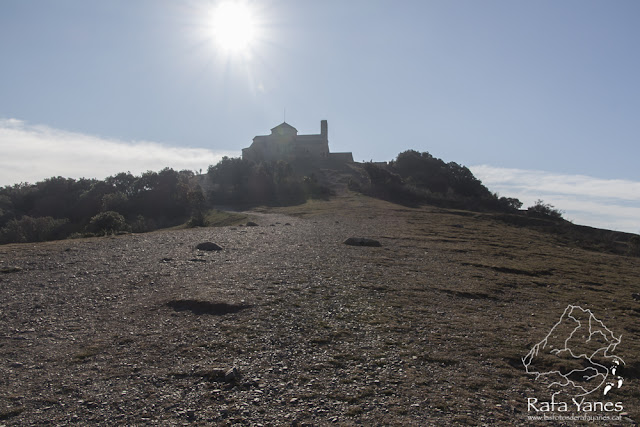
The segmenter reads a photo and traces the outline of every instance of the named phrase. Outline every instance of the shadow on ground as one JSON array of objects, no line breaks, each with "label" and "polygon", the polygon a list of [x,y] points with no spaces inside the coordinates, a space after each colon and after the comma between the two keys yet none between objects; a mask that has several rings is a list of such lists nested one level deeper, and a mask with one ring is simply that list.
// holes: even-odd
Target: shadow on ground
[{"label": "shadow on ground", "polygon": [[207,314],[208,315],[223,315],[232,313],[236,313],[251,306],[245,305],[238,305],[223,303],[214,303],[206,301],[196,300],[172,300],[167,303],[167,305],[177,311],[190,311],[194,314],[199,315]]}]

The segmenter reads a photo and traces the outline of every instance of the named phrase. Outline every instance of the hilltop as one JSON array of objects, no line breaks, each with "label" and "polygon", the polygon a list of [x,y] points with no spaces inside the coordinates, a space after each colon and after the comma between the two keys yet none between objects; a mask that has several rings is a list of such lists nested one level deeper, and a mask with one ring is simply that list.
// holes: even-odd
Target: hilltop
[{"label": "hilltop", "polygon": [[333,158],[296,156],[290,159],[254,162],[245,158],[223,158],[204,174],[186,170],[176,171],[167,167],[159,172],[148,171],[138,176],[123,172],[101,180],[54,177],[33,184],[22,183],[0,188],[0,244],[33,242],[131,232],[146,232],[164,228],[233,224],[239,221],[238,216],[223,211],[248,209],[260,206],[296,206],[311,200],[327,200],[334,196],[355,192],[410,207],[433,206],[503,214],[501,218],[508,223],[540,229],[563,235],[566,241],[580,246],[619,254],[640,255],[640,236],[573,225],[562,218],[562,212],[541,200],[524,210],[519,199],[494,194],[464,166],[453,162],[446,163],[426,152],[406,150],[390,162],[360,163]]},{"label": "hilltop", "polygon": [[[432,206],[405,206],[347,191],[326,200],[311,200],[295,206],[255,208],[241,213],[259,226],[233,226],[156,231],[151,233],[0,246],[0,286],[3,303],[0,320],[4,333],[1,343],[0,423],[11,425],[84,423],[233,425],[238,424],[291,425],[362,424],[443,425],[510,425],[527,423],[527,397],[543,397],[547,388],[526,372],[521,360],[558,320],[569,303],[589,308],[622,339],[616,353],[627,363],[620,371],[625,385],[608,393],[607,399],[624,404],[623,420],[640,420],[638,387],[640,338],[637,284],[640,279],[640,258],[586,250],[569,244],[556,235],[505,222],[500,213],[480,212]],[[341,243],[350,236],[378,239],[382,247],[353,247]],[[200,251],[195,246],[208,241],[221,245],[221,251]]]}]

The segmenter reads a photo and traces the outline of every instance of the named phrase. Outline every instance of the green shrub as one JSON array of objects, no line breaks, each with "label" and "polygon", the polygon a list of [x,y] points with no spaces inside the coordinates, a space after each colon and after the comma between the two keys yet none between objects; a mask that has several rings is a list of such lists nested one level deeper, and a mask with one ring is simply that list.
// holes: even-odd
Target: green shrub
[{"label": "green shrub", "polygon": [[189,228],[201,227],[205,227],[207,226],[207,222],[202,211],[196,211],[191,217],[185,225]]},{"label": "green shrub", "polygon": [[544,203],[545,201],[538,199],[533,206],[528,207],[527,211],[535,216],[540,216],[554,218],[558,219],[562,218],[562,212],[554,207],[553,205]]},{"label": "green shrub", "polygon": [[106,211],[98,214],[91,218],[89,225],[90,229],[95,232],[100,232],[106,234],[110,233],[112,234],[126,229],[127,227],[126,221],[122,215],[114,211]]},{"label": "green shrub", "polygon": [[55,219],[51,217],[39,217],[35,218],[28,216],[23,216],[22,218],[8,221],[6,225],[0,230],[0,244],[11,243],[39,242],[48,240],[61,239],[67,234],[65,226],[69,223],[68,219]]}]

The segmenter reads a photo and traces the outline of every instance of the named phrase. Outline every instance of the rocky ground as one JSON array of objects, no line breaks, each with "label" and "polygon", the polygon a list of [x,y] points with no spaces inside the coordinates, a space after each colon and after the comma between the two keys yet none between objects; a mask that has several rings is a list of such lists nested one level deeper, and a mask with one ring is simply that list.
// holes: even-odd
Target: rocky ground
[{"label": "rocky ground", "polygon": [[[624,361],[623,384],[604,399],[622,403],[625,409],[607,414],[621,418],[611,425],[629,425],[640,418],[638,375],[640,368],[640,301],[633,298],[640,282],[640,259],[592,252],[558,243],[551,235],[500,223],[489,215],[432,208],[411,209],[351,194],[330,201],[250,213],[258,226],[246,226],[176,230],[101,238],[0,246],[0,425],[192,425],[529,425],[527,397],[543,397],[547,386],[526,373],[521,359],[542,339],[570,303],[587,308],[623,339],[616,352]],[[342,244],[349,236],[378,239],[381,247],[361,247]],[[215,242],[222,250],[206,251],[195,249],[202,242]]]}]

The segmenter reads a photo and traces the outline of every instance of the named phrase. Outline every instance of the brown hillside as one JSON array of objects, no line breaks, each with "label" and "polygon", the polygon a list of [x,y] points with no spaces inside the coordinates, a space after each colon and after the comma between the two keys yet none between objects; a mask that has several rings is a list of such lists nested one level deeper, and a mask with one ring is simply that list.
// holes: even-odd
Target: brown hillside
[{"label": "brown hillside", "polygon": [[[570,303],[589,309],[622,340],[615,353],[627,363],[621,371],[625,383],[604,397],[600,391],[586,399],[623,402],[623,421],[640,420],[640,294],[640,258],[600,253],[567,246],[550,234],[506,224],[490,215],[428,207],[407,208],[362,196],[346,193],[331,200],[287,208],[257,210],[250,213],[258,227],[229,227],[176,230],[102,238],[0,246],[0,425],[128,424],[147,425],[322,425],[336,423],[343,425],[527,425],[527,397],[544,397],[547,387],[526,373],[521,360],[547,333]],[[382,247],[353,247],[341,243],[351,236],[377,239]],[[220,245],[221,251],[198,251],[195,245],[209,241]]]}]

